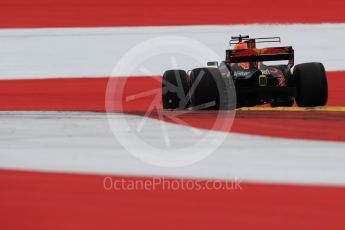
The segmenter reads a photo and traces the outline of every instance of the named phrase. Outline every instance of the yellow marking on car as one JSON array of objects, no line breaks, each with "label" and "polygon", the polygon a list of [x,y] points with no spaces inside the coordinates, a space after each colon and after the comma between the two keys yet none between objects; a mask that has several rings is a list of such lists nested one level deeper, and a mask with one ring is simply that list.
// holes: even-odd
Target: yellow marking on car
[{"label": "yellow marking on car", "polygon": [[259,86],[263,87],[266,86],[267,86],[267,76],[263,74],[259,76]]},{"label": "yellow marking on car", "polygon": [[275,108],[269,107],[243,107],[236,110],[245,111],[319,111],[338,112],[345,112],[345,106],[324,106],[320,107],[273,107]]}]

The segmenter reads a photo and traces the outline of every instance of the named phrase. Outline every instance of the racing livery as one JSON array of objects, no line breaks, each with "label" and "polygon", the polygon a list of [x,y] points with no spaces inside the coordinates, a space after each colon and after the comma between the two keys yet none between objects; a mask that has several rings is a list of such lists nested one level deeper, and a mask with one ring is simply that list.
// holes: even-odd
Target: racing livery
[{"label": "racing livery", "polygon": [[[186,109],[190,108],[195,110],[202,109],[232,109],[245,106],[247,107],[265,104],[269,103],[272,107],[281,106],[288,107],[293,106],[294,102],[301,107],[308,107],[323,106],[327,103],[328,93],[326,73],[323,64],[319,63],[305,63],[294,66],[294,50],[291,46],[283,47],[275,47],[259,49],[256,46],[257,43],[280,42],[280,37],[257,38],[252,38],[241,36],[231,38],[230,43],[233,49],[226,50],[226,59],[220,63],[216,62],[207,62],[208,67],[197,68],[187,72],[183,70],[169,70],[164,73],[162,85],[162,95],[163,109]],[[278,65],[273,63],[277,61],[281,62]],[[282,60],[288,63],[281,64]]]}]

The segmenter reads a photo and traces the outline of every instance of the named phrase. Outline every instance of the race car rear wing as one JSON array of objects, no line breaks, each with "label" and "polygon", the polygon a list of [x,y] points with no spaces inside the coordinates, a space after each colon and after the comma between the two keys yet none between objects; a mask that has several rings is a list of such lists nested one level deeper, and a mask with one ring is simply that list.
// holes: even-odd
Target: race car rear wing
[{"label": "race car rear wing", "polygon": [[294,64],[294,51],[292,47],[275,47],[275,48],[253,49],[244,49],[230,50],[226,50],[226,62],[229,63],[235,63],[252,62],[275,61],[277,61],[288,60],[290,65],[293,66]]},{"label": "race car rear wing", "polygon": [[244,42],[264,43],[279,43],[281,42],[281,38],[279,37],[267,37],[255,38],[251,38],[247,35],[244,36],[240,35],[238,36],[232,36],[230,42],[229,41],[230,46],[233,45],[235,45]]}]

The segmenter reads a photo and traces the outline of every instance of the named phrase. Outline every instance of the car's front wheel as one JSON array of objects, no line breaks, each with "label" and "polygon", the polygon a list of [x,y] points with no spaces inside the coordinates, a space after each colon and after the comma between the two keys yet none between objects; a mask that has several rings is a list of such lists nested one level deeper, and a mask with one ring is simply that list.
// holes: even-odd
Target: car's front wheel
[{"label": "car's front wheel", "polygon": [[187,97],[188,90],[187,73],[183,70],[168,70],[163,74],[162,85],[162,99],[163,109],[186,109],[188,105],[189,101]]}]

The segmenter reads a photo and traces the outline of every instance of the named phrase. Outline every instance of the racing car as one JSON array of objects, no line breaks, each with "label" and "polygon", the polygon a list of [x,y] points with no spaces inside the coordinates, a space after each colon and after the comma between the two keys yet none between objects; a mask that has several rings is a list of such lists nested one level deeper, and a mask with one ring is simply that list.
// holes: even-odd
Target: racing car
[{"label": "racing car", "polygon": [[230,46],[233,49],[226,50],[226,56],[225,60],[219,63],[215,61],[208,62],[206,67],[197,68],[189,71],[181,70],[177,69],[165,71],[163,75],[162,88],[162,99],[163,109],[172,110],[182,110],[187,109],[200,110],[227,110],[242,107],[251,107],[265,104],[269,104],[273,107],[290,107],[294,105],[294,101],[300,107],[308,107],[323,106],[326,104],[328,97],[327,79],[325,69],[322,63],[305,63],[294,66],[294,50],[292,46],[263,48],[260,49],[255,46],[259,43],[281,43],[281,37],[251,38],[248,35],[244,36],[240,35],[231,37]]}]

